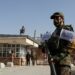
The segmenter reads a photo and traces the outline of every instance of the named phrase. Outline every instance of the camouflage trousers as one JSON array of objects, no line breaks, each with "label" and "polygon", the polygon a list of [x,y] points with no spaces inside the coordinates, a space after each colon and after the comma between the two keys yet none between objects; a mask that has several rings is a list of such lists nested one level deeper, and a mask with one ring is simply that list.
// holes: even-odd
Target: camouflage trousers
[{"label": "camouflage trousers", "polygon": [[60,67],[61,73],[60,71],[60,75],[71,75],[71,68],[67,66],[63,66],[65,67]]},{"label": "camouflage trousers", "polygon": [[[63,65],[55,64],[55,67],[57,75],[71,75],[71,67],[68,65]],[[51,75],[52,75],[52,74],[51,73]]]}]

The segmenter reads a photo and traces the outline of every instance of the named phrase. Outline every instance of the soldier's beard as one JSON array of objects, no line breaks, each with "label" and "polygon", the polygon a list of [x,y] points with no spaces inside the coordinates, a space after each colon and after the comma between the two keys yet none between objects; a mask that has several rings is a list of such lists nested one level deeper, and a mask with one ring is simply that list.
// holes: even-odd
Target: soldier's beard
[{"label": "soldier's beard", "polygon": [[54,22],[55,27],[60,28],[65,24],[60,22],[58,23]]}]

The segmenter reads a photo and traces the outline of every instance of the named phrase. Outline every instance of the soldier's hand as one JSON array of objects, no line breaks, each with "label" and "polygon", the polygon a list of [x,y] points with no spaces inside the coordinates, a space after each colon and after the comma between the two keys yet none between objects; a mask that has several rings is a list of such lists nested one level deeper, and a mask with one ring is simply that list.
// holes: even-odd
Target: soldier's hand
[{"label": "soldier's hand", "polygon": [[60,59],[58,58],[60,57],[54,56],[53,59],[54,62],[59,62]]}]

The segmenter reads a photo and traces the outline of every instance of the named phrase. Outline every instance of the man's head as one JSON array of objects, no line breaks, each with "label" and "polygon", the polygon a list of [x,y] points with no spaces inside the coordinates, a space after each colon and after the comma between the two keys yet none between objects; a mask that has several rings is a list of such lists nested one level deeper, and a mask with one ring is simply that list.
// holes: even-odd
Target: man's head
[{"label": "man's head", "polygon": [[64,17],[63,13],[59,12],[55,12],[54,14],[53,12],[53,16],[52,14],[50,18],[54,20],[53,22],[56,27],[62,27],[64,24]]}]

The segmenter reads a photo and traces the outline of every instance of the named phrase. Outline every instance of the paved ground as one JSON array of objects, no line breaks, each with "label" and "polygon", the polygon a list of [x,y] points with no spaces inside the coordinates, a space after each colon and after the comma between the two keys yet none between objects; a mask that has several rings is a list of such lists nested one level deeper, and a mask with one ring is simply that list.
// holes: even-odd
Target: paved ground
[{"label": "paved ground", "polygon": [[73,67],[72,68],[72,73],[71,71],[72,75],[75,75],[75,66]]},{"label": "paved ground", "polygon": [[50,75],[50,71],[49,66],[18,66],[14,67],[8,67],[1,69],[0,70],[0,75]]},{"label": "paved ground", "polygon": [[[17,66],[13,67],[8,67],[1,69],[0,70],[0,75],[50,75],[50,70],[49,66]],[[72,67],[72,75],[75,75],[75,67]]]}]

